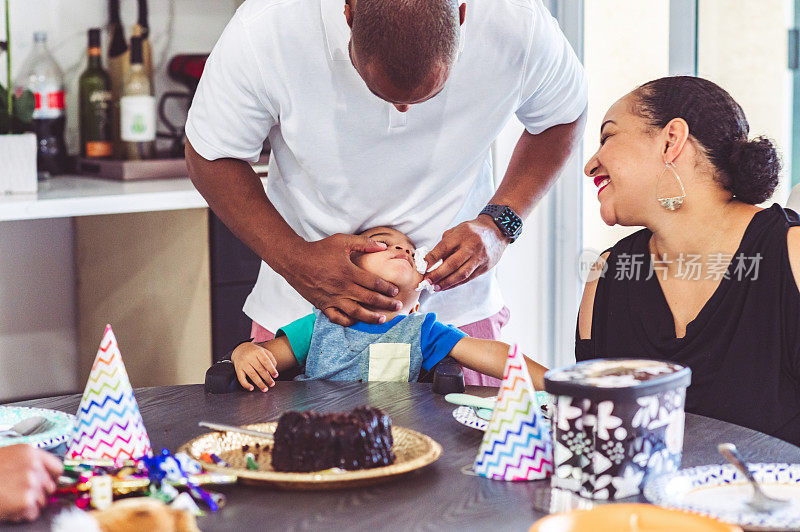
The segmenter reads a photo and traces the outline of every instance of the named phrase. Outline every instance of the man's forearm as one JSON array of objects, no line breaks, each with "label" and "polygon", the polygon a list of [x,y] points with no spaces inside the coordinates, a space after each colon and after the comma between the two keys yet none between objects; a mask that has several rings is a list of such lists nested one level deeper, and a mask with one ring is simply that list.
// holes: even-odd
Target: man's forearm
[{"label": "man's forearm", "polygon": [[296,234],[267,198],[262,182],[247,162],[233,159],[206,160],[195,151],[187,140],[186,147],[186,159],[190,177],[193,183],[214,212],[232,232],[281,275],[285,265],[285,259],[289,254],[289,250],[295,250],[306,241]]},{"label": "man's forearm", "polygon": [[579,145],[585,125],[585,112],[573,123],[554,126],[536,135],[524,131],[517,143],[506,173],[490,203],[510,206],[523,219],[527,217],[538,202],[552,186],[575,148]]}]

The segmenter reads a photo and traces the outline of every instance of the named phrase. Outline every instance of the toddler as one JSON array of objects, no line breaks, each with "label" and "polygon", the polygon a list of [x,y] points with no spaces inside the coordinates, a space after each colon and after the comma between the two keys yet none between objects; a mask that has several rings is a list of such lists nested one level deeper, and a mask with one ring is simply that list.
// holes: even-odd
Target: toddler
[{"label": "toddler", "polygon": [[[465,367],[502,379],[509,349],[509,345],[497,341],[471,338],[457,328],[437,322],[435,313],[418,313],[419,285],[424,275],[415,268],[415,244],[403,233],[387,226],[365,230],[362,234],[387,246],[383,251],[354,255],[353,260],[356,265],[394,284],[399,290],[397,297],[404,305],[397,312],[386,314],[386,322],[379,324],[356,323],[348,328],[335,324],[318,310],[279,329],[274,339],[258,344],[250,342],[239,345],[231,355],[239,382],[251,392],[255,386],[266,392],[280,372],[296,366],[305,366],[305,372],[295,380],[372,381],[417,381],[421,370],[429,371],[448,354]],[[545,368],[526,357],[529,372],[536,388],[543,390]]]}]

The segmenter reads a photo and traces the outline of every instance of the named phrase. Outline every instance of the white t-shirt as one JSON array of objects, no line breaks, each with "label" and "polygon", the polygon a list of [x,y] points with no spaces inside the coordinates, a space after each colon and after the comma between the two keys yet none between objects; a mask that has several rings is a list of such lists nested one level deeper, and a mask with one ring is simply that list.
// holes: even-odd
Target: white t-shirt
[{"label": "white t-shirt", "polygon": [[[338,233],[356,233],[375,226],[392,226],[407,234],[418,246],[434,247],[446,229],[476,217],[494,193],[489,146],[514,113],[534,135],[552,126],[577,120],[587,103],[587,89],[583,69],[557,24],[539,0],[468,0],[458,57],[443,91],[428,101],[414,105],[404,114],[371,93],[352,65],[347,51],[350,34],[343,12],[345,0],[249,0],[240,7],[211,52],[189,113],[185,132],[194,149],[205,159],[232,158],[255,161],[267,136],[272,147],[266,191],[277,210],[298,234],[311,242]],[[442,322],[460,326],[492,316],[504,306],[493,271],[459,287],[422,298],[421,311],[436,312]],[[311,306],[282,278],[263,262],[257,283],[245,303],[244,312],[262,326],[273,331],[310,311]]]}]

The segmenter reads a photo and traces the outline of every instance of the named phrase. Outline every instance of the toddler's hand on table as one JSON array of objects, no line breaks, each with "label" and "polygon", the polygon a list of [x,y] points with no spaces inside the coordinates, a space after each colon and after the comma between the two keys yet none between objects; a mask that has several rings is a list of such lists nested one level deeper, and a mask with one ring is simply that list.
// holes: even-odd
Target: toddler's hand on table
[{"label": "toddler's hand on table", "polygon": [[[233,362],[237,378],[242,387],[250,391],[254,390],[254,385],[264,392],[276,384],[274,379],[278,377],[275,356],[268,350],[252,342],[248,342],[237,347],[231,355],[231,361]],[[248,376],[253,383],[248,382]]]}]

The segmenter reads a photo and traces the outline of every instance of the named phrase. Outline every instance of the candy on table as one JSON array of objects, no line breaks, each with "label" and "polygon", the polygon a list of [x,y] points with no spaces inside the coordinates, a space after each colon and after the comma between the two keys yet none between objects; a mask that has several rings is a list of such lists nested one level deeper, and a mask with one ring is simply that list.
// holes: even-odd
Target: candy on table
[{"label": "candy on table", "polygon": [[151,485],[148,493],[150,497],[155,498],[163,502],[168,504],[175,500],[180,494],[176,488],[167,483],[163,483],[158,487]]},{"label": "candy on table", "polygon": [[[183,469],[179,461],[175,459],[167,449],[163,449],[157,456],[143,458],[148,468],[151,480],[156,486],[160,486],[162,482],[181,480],[183,485],[187,487],[191,496],[198,500],[202,500],[209,508],[213,512],[217,511],[221,505],[215,498],[214,494],[208,492],[202,489],[192,482],[190,478]],[[214,456],[218,460],[223,463],[213,452],[208,458],[215,463]]]},{"label": "candy on table", "polygon": [[91,500],[91,496],[87,493],[81,493],[75,501],[75,505],[80,509],[84,510],[90,507]]},{"label": "candy on table", "polygon": [[177,496],[170,504],[171,507],[177,509],[186,511],[195,516],[204,516],[205,514],[198,506],[188,493],[184,492]]},{"label": "candy on table", "polygon": [[182,452],[180,453],[176,453],[173,457],[186,474],[190,476],[193,475],[202,474],[203,470],[202,465],[187,454]]},{"label": "candy on table", "polygon": [[[66,463],[64,473],[60,478],[56,496],[75,496],[75,504],[80,509],[86,509],[91,506],[100,509],[113,505],[113,496],[133,494],[137,492],[166,503],[172,503],[181,495],[177,488],[186,488],[183,499],[202,501],[212,511],[216,511],[226,503],[225,495],[204,491],[198,484],[233,484],[238,478],[234,475],[219,473],[206,473],[200,464],[184,454],[172,455],[166,448],[154,456],[146,456],[138,461],[126,461],[122,467],[115,467],[113,461],[105,460],[71,460]],[[209,462],[214,463],[212,455],[208,455]],[[189,508],[196,515],[203,515],[198,508],[199,514]],[[193,473],[187,475],[187,470]]]},{"label": "candy on table", "polygon": [[211,459],[214,464],[224,467],[230,467],[230,464],[229,464],[217,455],[211,452],[210,457]]},{"label": "candy on table", "polygon": [[112,490],[112,477],[108,475],[96,475],[91,480],[90,494],[91,500],[91,506],[96,509],[102,510],[110,506],[113,501]]}]

